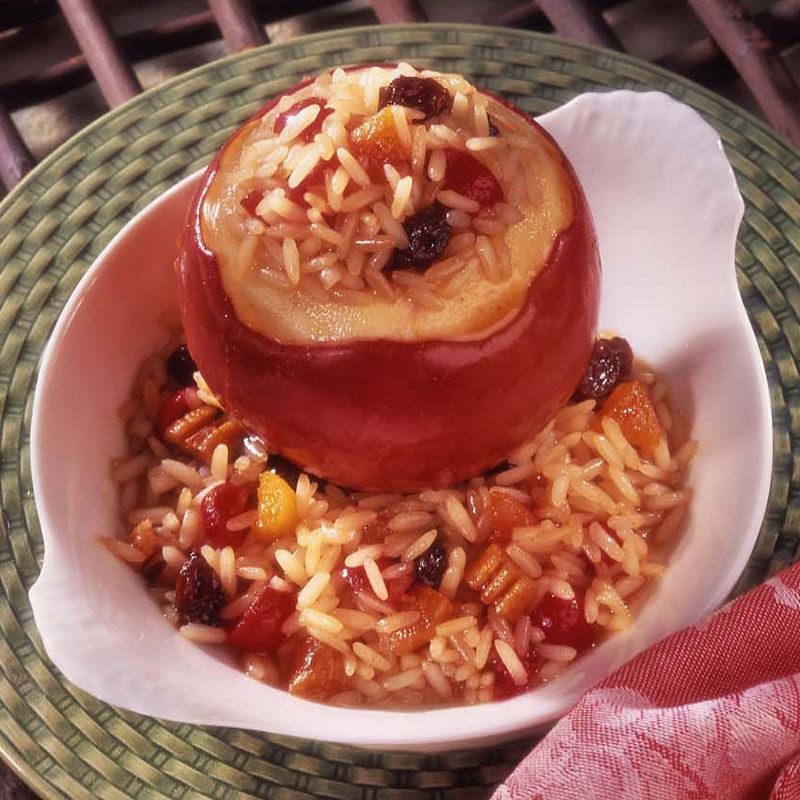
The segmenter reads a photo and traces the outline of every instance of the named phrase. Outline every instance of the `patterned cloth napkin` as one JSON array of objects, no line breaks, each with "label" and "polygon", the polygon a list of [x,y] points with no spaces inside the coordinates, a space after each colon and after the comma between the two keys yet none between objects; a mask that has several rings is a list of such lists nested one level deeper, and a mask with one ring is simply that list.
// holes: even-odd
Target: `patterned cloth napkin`
[{"label": "patterned cloth napkin", "polygon": [[800,562],[717,611],[714,615],[659,642],[591,689],[551,731],[496,792],[492,800],[734,800],[800,800]]}]

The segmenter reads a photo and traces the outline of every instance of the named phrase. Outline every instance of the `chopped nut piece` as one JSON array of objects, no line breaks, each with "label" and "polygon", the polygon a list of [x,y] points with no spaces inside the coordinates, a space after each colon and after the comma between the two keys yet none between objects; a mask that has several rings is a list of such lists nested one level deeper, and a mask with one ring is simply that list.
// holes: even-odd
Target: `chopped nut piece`
[{"label": "chopped nut piece", "polygon": [[487,606],[493,604],[496,612],[512,622],[525,613],[535,594],[535,581],[522,573],[498,544],[492,542],[465,572],[465,582],[474,590],[480,592],[481,601]]},{"label": "chopped nut piece", "polygon": [[218,410],[208,406],[202,406],[190,411],[176,420],[166,427],[163,438],[169,443],[177,446],[182,447],[187,439],[205,426],[218,416]]}]

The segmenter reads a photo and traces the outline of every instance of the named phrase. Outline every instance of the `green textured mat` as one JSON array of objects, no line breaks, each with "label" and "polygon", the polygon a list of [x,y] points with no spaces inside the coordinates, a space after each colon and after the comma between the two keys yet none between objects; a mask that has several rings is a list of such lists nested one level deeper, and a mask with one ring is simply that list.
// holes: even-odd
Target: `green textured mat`
[{"label": "green textured mat", "polygon": [[341,64],[410,60],[418,65],[459,72],[531,112],[543,112],[584,91],[659,89],[698,109],[720,133],[747,205],[737,249],[738,281],[758,337],[771,386],[775,435],[773,482],[766,521],[739,591],[794,560],[800,533],[800,460],[792,454],[792,441],[800,431],[800,284],[800,157],[765,124],[696,85],[634,59],[547,36],[509,30],[453,25],[375,27],[337,31],[247,52],[192,71],[121,106],[81,132],[44,161],[0,205],[0,597],[0,752],[28,783],[46,798],[275,798],[290,800],[313,797],[395,800],[485,798],[529,748],[533,740],[466,752],[439,754],[391,754],[231,730],[162,723],[119,710],[88,697],[65,682],[46,657],[34,627],[27,592],[38,574],[43,549],[32,495],[29,458],[30,421],[37,362],[61,308],[83,273],[123,224],[169,186],[207,162],[232,129],[276,93],[294,84],[303,75]]}]

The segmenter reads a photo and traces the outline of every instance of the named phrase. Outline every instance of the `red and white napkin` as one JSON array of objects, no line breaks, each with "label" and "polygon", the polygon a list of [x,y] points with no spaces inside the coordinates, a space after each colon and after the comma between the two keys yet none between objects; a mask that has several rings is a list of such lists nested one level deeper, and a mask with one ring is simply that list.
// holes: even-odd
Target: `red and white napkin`
[{"label": "red and white napkin", "polygon": [[717,611],[714,615],[657,643],[592,688],[523,761],[493,796],[493,800],[768,800],[800,800],[800,562]]}]

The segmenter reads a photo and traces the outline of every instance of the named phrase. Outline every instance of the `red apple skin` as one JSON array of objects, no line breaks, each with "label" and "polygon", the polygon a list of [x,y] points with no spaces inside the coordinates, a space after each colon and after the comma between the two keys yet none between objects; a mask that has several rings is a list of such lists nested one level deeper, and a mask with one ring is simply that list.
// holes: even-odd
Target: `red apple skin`
[{"label": "red apple skin", "polygon": [[[601,271],[596,236],[587,201],[570,165],[562,154],[574,191],[574,220],[559,236],[546,264],[532,282],[524,305],[508,324],[479,341],[431,341],[361,340],[308,345],[286,344],[265,338],[240,322],[221,284],[216,257],[203,242],[199,210],[220,162],[219,153],[207,170],[189,209],[182,251],[177,265],[180,305],[188,346],[204,377],[230,414],[265,442],[309,472],[347,487],[373,491],[407,491],[444,486],[477,475],[503,460],[511,449],[537,432],[573,393],[588,360],[596,333]],[[549,135],[533,121],[529,122],[551,141]],[[277,100],[258,113],[266,113]]]}]

